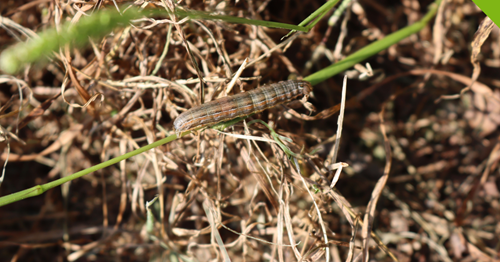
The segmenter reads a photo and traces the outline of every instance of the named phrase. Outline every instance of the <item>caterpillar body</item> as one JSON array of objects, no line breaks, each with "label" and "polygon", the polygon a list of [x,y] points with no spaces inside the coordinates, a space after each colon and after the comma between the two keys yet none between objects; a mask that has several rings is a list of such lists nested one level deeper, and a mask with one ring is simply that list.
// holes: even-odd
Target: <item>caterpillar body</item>
[{"label": "caterpillar body", "polygon": [[254,113],[260,112],[266,109],[271,108],[280,104],[289,102],[301,96],[308,97],[312,90],[312,86],[308,81],[290,80],[263,86],[263,87],[242,93],[217,99],[201,105],[192,108],[180,114],[174,121],[174,128],[177,134],[187,131],[206,126],[214,125],[218,123],[227,121]]}]

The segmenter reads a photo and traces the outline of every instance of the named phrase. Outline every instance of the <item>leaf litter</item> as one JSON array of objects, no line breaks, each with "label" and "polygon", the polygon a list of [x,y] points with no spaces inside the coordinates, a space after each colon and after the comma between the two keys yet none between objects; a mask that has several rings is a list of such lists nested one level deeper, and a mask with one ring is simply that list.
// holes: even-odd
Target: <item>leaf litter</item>
[{"label": "leaf litter", "polygon": [[[284,145],[303,159],[289,158],[263,125],[239,123],[221,133],[210,129],[190,135],[74,181],[60,191],[56,190],[2,207],[0,218],[2,257],[34,260],[160,261],[178,259],[184,261],[349,261],[353,260],[404,261],[417,260],[440,261],[463,260],[498,261],[499,229],[498,131],[500,102],[496,47],[500,46],[497,27],[469,3],[443,1],[434,24],[370,59],[367,73],[357,72],[348,83],[341,135],[336,133],[341,97],[342,76],[336,76],[314,86],[314,97],[308,101],[319,110],[310,115],[307,109],[291,104],[267,110],[251,118],[263,120],[276,130]],[[15,76],[2,75],[0,94],[0,123],[2,127],[2,159],[5,163],[1,195],[6,195],[88,167],[172,134],[172,122],[180,113],[204,101],[288,79],[296,79],[326,67],[376,39],[380,39],[425,14],[417,1],[384,4],[373,1],[343,1],[348,15],[323,20],[309,32],[280,40],[288,31],[222,21],[161,19],[154,17],[142,18],[101,38],[92,40],[91,47],[64,49],[53,55],[48,65],[34,64]],[[93,15],[95,10],[116,8],[113,3],[96,1],[72,3],[37,1],[33,3],[10,2],[2,7],[0,38],[3,47],[33,37],[46,28]],[[221,3],[182,2],[178,4],[169,1],[137,3],[134,8],[188,8],[194,10],[218,10],[221,14],[297,24],[321,4],[280,1]],[[247,64],[237,78],[230,78],[242,64]],[[145,207],[158,194],[158,200]]]}]

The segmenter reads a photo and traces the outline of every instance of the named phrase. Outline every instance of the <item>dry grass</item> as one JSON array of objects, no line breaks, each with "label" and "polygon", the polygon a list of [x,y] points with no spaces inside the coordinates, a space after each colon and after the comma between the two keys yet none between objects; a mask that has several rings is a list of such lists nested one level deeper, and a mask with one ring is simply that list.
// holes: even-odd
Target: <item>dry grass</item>
[{"label": "dry grass", "polygon": [[[499,261],[500,210],[499,147],[500,99],[498,73],[500,65],[500,38],[497,26],[485,25],[474,42],[474,34],[485,15],[472,2],[444,1],[431,25],[368,60],[369,66],[356,65],[356,69],[344,73],[349,76],[340,148],[337,153],[337,119],[342,89],[342,75],[316,85],[310,103],[318,110],[311,115],[298,101],[251,116],[264,121],[276,130],[285,146],[303,158],[289,157],[272,137],[270,130],[260,123],[241,122],[222,132],[210,129],[188,135],[157,148],[53,189],[42,195],[10,204],[0,208],[0,257],[6,261],[224,261],[350,261],[370,258],[379,261]],[[16,75],[0,75],[0,121],[4,141],[0,145],[3,161],[9,157],[1,190],[2,196],[63,177],[171,135],[173,120],[182,112],[202,102],[287,79],[300,78],[324,68],[372,42],[422,18],[430,1],[405,0],[400,2],[363,0],[351,2],[332,28],[325,18],[308,33],[293,35],[286,45],[279,41],[286,30],[207,20],[192,21],[153,17],[138,20],[82,48],[63,49],[46,64],[35,64]],[[93,13],[94,9],[115,9],[112,1],[39,1],[8,1],[0,7],[2,17],[0,35],[2,49],[43,30]],[[193,10],[216,10],[228,15],[298,24],[323,3],[315,1],[267,1],[211,2],[189,1],[178,4]],[[247,58],[249,62],[231,89],[229,82]],[[136,3],[137,7],[164,8],[162,2]],[[148,224],[148,202],[158,195],[158,201],[152,203],[149,218],[156,216],[155,224]]]}]

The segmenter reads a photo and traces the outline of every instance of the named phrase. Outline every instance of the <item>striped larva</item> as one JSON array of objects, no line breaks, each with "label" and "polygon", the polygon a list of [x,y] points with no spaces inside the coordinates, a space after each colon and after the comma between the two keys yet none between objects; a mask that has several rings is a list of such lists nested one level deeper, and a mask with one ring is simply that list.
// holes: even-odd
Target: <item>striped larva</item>
[{"label": "striped larva", "polygon": [[184,112],[177,117],[174,122],[174,128],[177,134],[183,132],[231,120],[235,118],[244,116],[262,111],[280,104],[289,102],[303,95],[307,99],[312,90],[312,86],[308,81],[290,80],[267,85],[257,89],[231,96],[220,98],[190,109]]}]

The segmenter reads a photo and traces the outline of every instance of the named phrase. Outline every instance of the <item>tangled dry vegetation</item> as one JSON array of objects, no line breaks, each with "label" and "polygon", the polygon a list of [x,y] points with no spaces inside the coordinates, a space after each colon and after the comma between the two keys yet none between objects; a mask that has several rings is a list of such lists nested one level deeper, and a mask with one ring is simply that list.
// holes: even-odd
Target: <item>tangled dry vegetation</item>
[{"label": "tangled dry vegetation", "polygon": [[[471,1],[449,0],[440,5],[436,17],[424,29],[367,60],[372,68],[360,65],[314,86],[314,96],[308,100],[317,110],[311,113],[298,101],[253,115],[274,128],[291,151],[302,155],[301,159],[288,156],[274,141],[269,129],[260,123],[240,122],[222,132],[211,129],[196,132],[36,196],[0,208],[0,257],[6,261],[221,261],[350,261],[370,258],[379,261],[500,261],[499,144],[500,103],[498,71],[500,64],[500,33],[495,25],[483,45],[470,48],[484,15]],[[421,19],[432,1],[384,1],[362,0],[350,2],[334,27],[327,26],[329,14],[308,33],[295,34],[287,46],[280,43],[287,30],[209,20],[180,20],[152,17],[137,20],[82,48],[63,48],[46,63],[33,64],[17,75],[0,75],[0,122],[3,129],[2,164],[10,153],[1,190],[2,196],[64,177],[173,134],[172,122],[180,113],[199,104],[203,77],[204,102],[286,79],[299,79],[333,64],[366,45]],[[101,9],[115,9],[113,1],[5,1],[0,7],[2,17],[0,33],[1,49],[65,21],[76,21]],[[297,25],[324,3],[320,1],[242,1],[181,1],[177,5],[194,10],[215,11],[221,14]],[[343,75],[347,75],[347,99],[340,148],[336,153],[337,118],[342,89]],[[164,2],[118,2],[121,7],[164,9]],[[247,58],[249,63],[230,91],[229,81]],[[480,63],[481,74],[474,76],[471,57]],[[146,203],[159,196],[148,215]]]}]

